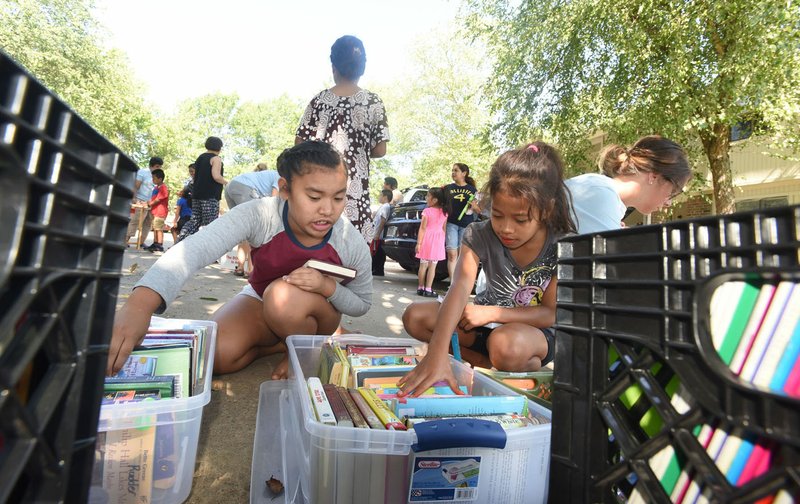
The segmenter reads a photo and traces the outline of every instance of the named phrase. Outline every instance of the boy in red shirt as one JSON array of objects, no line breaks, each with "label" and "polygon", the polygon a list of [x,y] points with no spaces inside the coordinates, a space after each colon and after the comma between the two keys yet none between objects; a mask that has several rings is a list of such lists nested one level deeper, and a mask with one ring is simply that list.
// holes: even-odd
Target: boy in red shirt
[{"label": "boy in red shirt", "polygon": [[151,252],[164,251],[163,244],[163,231],[168,211],[169,190],[164,181],[165,175],[162,169],[156,169],[152,171],[152,179],[155,187],[152,192],[152,196],[147,205],[153,218],[152,221],[152,229],[154,233],[154,243],[145,249]]}]

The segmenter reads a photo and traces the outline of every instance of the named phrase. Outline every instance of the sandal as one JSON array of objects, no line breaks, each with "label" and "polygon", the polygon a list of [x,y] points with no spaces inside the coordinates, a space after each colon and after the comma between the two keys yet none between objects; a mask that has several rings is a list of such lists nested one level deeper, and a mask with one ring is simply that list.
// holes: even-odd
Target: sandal
[{"label": "sandal", "polygon": [[234,275],[240,277],[244,277],[245,275],[245,273],[241,270],[237,268],[234,271]]}]

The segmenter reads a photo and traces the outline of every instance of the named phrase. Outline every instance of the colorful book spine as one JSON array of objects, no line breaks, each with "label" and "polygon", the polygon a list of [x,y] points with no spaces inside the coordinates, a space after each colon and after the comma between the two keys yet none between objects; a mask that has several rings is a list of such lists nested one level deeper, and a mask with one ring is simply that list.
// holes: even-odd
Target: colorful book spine
[{"label": "colorful book spine", "polygon": [[348,357],[351,367],[395,366],[412,366],[418,364],[418,359],[416,356],[400,355],[350,355]]},{"label": "colorful book spine", "polygon": [[426,417],[467,416],[486,415],[509,414],[527,415],[527,398],[519,395],[512,396],[480,396],[462,397],[422,397],[398,399],[393,401],[394,413],[399,417],[409,416]]},{"label": "colorful book spine", "polygon": [[384,425],[357,389],[348,389],[348,393],[351,397],[366,421],[370,428],[377,429],[385,429]]},{"label": "colorful book spine", "polygon": [[[730,310],[716,308],[711,317],[712,321],[717,319],[716,313],[721,314],[718,322],[720,330],[711,334],[721,359],[726,365],[730,365],[740,341],[747,327],[751,315],[758,299],[760,290],[759,286],[750,282],[743,282],[741,295],[735,308],[730,316],[730,321],[724,331],[726,316]],[[715,297],[718,293],[722,300],[723,293],[715,292]]]},{"label": "colorful book spine", "polygon": [[323,384],[323,389],[336,419],[337,426],[342,427],[353,427],[354,425],[353,421],[344,403],[339,395],[336,385],[330,384]]},{"label": "colorful book spine", "polygon": [[348,354],[382,355],[402,355],[413,356],[418,355],[417,347],[413,346],[380,346],[358,345],[347,345],[346,350]]},{"label": "colorful book spine", "polygon": [[406,430],[406,426],[401,421],[395,413],[377,396],[373,390],[364,388],[359,388],[358,391],[379,419],[386,429],[402,430]]},{"label": "colorful book spine", "polygon": [[[789,347],[800,318],[800,286],[793,285],[793,289],[787,301],[781,317],[777,324],[772,338],[763,356],[759,367],[753,379],[753,383],[758,386],[772,389],[772,383],[780,373],[780,364],[783,358],[789,351]],[[781,385],[786,382],[787,374],[777,380],[782,381]]]},{"label": "colorful book spine", "polygon": [[324,391],[322,384],[318,377],[310,377],[308,380],[308,387],[311,400],[318,421],[324,424],[335,426],[337,423],[336,418]]},{"label": "colorful book spine", "polygon": [[782,393],[784,392],[784,387],[787,383],[793,367],[800,359],[800,320],[798,320],[795,325],[793,332],[787,345],[781,356],[781,357],[769,386],[771,390]]},{"label": "colorful book spine", "polygon": [[733,372],[737,375],[741,374],[744,363],[751,350],[754,341],[763,322],[776,288],[773,284],[764,284],[761,288],[757,299],[744,332],[741,336],[735,352],[729,366]]},{"label": "colorful book spine", "polygon": [[[520,415],[512,414],[506,415],[487,415],[473,417],[477,420],[483,420],[498,423],[505,430],[527,427],[540,424],[537,418],[536,422],[531,418]],[[407,417],[405,420],[406,424],[409,429],[413,428],[415,425],[423,422],[439,420],[446,420],[453,417],[434,418],[420,417]]]},{"label": "colorful book spine", "polygon": [[[741,378],[748,382],[754,382],[768,348],[776,352],[778,351],[773,340],[777,329],[783,318],[788,301],[792,294],[794,286],[791,282],[780,282],[774,293],[760,328],[754,340],[750,351],[746,357],[742,367]],[[771,376],[774,371],[774,366],[773,369],[760,373],[764,376]],[[770,381],[763,378],[759,381],[766,382]]]},{"label": "colorful book spine", "polygon": [[361,413],[358,407],[346,388],[342,387],[337,387],[337,391],[349,414],[355,428],[370,428],[366,420]]},{"label": "colorful book spine", "polygon": [[[374,390],[381,399],[394,399],[400,391],[400,388],[392,385],[380,386],[371,385],[366,387]],[[434,396],[457,397],[464,397],[455,394],[449,386],[437,386],[435,387],[430,387],[420,395],[423,396]],[[459,388],[465,396],[468,392],[467,386],[461,385]]]}]

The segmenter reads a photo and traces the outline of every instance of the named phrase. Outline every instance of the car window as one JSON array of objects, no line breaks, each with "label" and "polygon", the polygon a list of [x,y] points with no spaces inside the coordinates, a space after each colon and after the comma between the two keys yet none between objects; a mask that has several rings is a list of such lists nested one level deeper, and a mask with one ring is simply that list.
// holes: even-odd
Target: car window
[{"label": "car window", "polygon": [[416,190],[409,201],[410,202],[414,202],[425,201],[427,194],[427,190],[418,189],[420,190]]}]

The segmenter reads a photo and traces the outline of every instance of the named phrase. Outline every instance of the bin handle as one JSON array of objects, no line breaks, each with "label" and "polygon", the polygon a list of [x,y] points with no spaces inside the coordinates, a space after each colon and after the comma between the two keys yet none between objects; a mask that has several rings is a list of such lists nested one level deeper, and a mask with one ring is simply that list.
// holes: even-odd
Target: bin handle
[{"label": "bin handle", "polygon": [[505,449],[507,439],[506,434],[501,425],[493,421],[470,418],[454,418],[421,422],[414,425],[414,429],[418,442],[410,447],[416,452],[450,448],[467,447],[479,447]]}]

